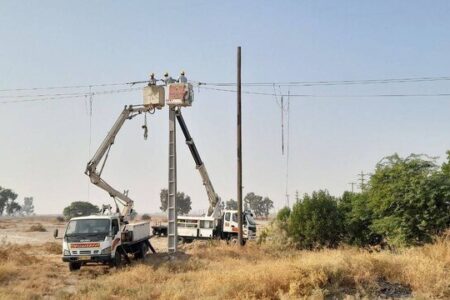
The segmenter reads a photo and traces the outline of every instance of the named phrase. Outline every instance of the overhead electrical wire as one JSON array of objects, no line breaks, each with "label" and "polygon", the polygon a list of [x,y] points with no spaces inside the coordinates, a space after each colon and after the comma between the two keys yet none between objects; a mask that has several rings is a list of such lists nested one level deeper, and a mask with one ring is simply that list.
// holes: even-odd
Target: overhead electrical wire
[{"label": "overhead electrical wire", "polygon": [[17,103],[30,102],[45,101],[65,99],[84,98],[99,95],[115,94],[122,93],[132,92],[141,90],[141,88],[139,87],[137,88],[118,89],[112,90],[96,91],[92,92],[74,93],[58,94],[36,95],[32,95],[34,96],[28,95],[32,98],[16,100],[10,100],[0,101],[0,104],[6,104]]},{"label": "overhead electrical wire", "polygon": [[[378,94],[346,95],[345,94],[339,95],[328,95],[306,94],[281,94],[260,92],[247,90],[246,91],[242,91],[242,93],[247,94],[269,96],[276,96],[281,97],[281,96],[313,98],[355,98],[378,97],[437,97],[450,96],[450,93],[421,94]],[[215,88],[203,87],[201,86],[198,88],[203,89],[236,93],[236,90],[228,89]]]},{"label": "overhead electrical wire", "polygon": [[143,83],[148,83],[148,81],[131,81],[133,82],[115,83],[91,84],[87,85],[76,85],[54,86],[41,87],[23,88],[0,89],[0,92],[5,92],[26,91],[47,90],[71,89],[79,89],[83,88],[87,89],[90,88],[103,87],[116,86],[133,85]]},{"label": "overhead electrical wire", "polygon": [[[5,89],[0,89],[0,92],[45,91],[43,90],[76,89],[89,89],[89,91],[85,91],[65,93],[20,94],[16,95],[0,95],[0,98],[7,99],[21,99],[0,101],[0,104],[43,101],[88,97],[95,95],[130,92],[140,90],[142,87],[117,89],[102,91],[92,91],[92,88],[118,86],[133,86],[139,84],[145,84],[150,81],[146,80],[141,81],[135,81],[119,83],[111,83],[80,85],[74,85],[56,86],[25,88]],[[410,83],[421,82],[450,81],[450,76],[441,76],[439,77],[416,77],[398,78],[376,79],[351,80],[333,81],[302,81],[280,82],[255,82],[243,83],[244,86],[263,87],[273,87],[274,93],[269,92],[250,90],[243,90],[242,94],[268,96],[275,97],[277,103],[280,107],[279,98],[288,96],[282,93],[281,86],[310,86],[364,84]],[[328,95],[312,94],[297,94],[291,93],[289,97],[296,98],[348,98],[403,97],[449,97],[450,93],[443,93],[425,94],[421,93],[411,94],[378,94],[346,95],[332,94]],[[212,83],[197,81],[189,81],[199,89],[211,90],[215,91],[235,93],[235,89],[221,88],[234,86],[236,83]],[[275,88],[276,84],[280,91],[279,94]]]},{"label": "overhead electrical wire", "polygon": [[[434,77],[415,77],[397,78],[375,79],[348,80],[324,81],[300,81],[278,82],[253,82],[241,83],[245,86],[271,86],[275,85],[280,86],[284,86],[288,85],[293,86],[333,85],[362,84],[372,84],[399,83],[420,82],[447,81],[450,81],[450,76],[436,76]],[[141,80],[139,81],[134,81],[118,83],[105,83],[97,84],[75,85],[53,86],[25,88],[18,88],[0,89],[0,92],[28,91],[43,90],[72,89],[103,87],[113,86],[130,85],[148,83],[148,80]],[[206,85],[213,86],[235,86],[237,83],[229,82],[215,82],[189,81],[194,84],[202,86]]]},{"label": "overhead electrical wire", "polygon": [[[336,85],[342,85],[365,84],[380,84],[399,83],[422,82],[446,81],[450,81],[450,76],[442,76],[438,77],[418,77],[398,78],[376,79],[349,80],[323,81],[301,81],[279,82],[252,82],[242,83],[243,86],[271,86],[275,85],[280,86],[313,86]],[[207,85],[212,86],[234,86],[237,84],[233,82],[218,82],[214,83],[204,82],[194,82],[201,86]]]}]

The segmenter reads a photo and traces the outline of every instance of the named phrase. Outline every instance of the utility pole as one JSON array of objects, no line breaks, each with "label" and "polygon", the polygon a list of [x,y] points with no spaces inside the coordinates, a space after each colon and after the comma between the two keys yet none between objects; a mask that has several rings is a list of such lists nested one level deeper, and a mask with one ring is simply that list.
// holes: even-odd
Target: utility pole
[{"label": "utility pole", "polygon": [[360,183],[360,188],[362,192],[365,190],[365,176],[370,175],[366,173],[365,174],[362,170],[361,173],[358,174]]},{"label": "utility pole", "polygon": [[354,185],[357,183],[353,182],[350,182],[349,185],[351,185],[351,192],[354,193]]},{"label": "utility pole", "polygon": [[177,245],[178,241],[177,232],[177,214],[176,203],[177,185],[176,146],[176,133],[175,112],[174,108],[169,108],[169,162],[168,185],[168,249],[169,253],[173,253],[177,252]]},{"label": "utility pole", "polygon": [[238,241],[240,246],[243,246],[242,207],[242,143],[241,112],[241,48],[240,45],[237,49],[237,193],[238,215]]}]

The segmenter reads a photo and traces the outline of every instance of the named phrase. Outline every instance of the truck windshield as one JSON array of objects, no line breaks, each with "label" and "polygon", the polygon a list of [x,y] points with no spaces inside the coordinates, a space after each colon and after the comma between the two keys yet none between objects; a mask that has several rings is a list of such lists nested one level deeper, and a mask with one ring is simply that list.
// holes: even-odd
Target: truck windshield
[{"label": "truck windshield", "polygon": [[66,232],[67,237],[68,236],[82,235],[89,234],[105,234],[109,233],[110,227],[110,219],[82,219],[80,220],[74,220],[69,222]]},{"label": "truck windshield", "polygon": [[256,222],[255,221],[251,215],[246,215],[246,219],[249,225],[251,225],[256,226]]}]

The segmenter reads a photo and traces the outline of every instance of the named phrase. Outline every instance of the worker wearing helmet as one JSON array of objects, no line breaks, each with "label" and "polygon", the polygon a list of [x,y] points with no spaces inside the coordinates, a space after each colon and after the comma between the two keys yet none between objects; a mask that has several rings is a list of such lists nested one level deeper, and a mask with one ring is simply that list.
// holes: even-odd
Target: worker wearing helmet
[{"label": "worker wearing helmet", "polygon": [[155,75],[156,74],[152,73],[151,72],[149,81],[148,86],[155,85],[156,85],[156,82]]},{"label": "worker wearing helmet", "polygon": [[174,82],[176,81],[171,77],[169,76],[168,72],[165,72],[164,76],[164,80],[165,84],[175,83]]},{"label": "worker wearing helmet", "polygon": [[178,82],[181,83],[187,83],[187,76],[186,78],[185,73],[183,70],[180,74],[179,79],[178,77]]}]

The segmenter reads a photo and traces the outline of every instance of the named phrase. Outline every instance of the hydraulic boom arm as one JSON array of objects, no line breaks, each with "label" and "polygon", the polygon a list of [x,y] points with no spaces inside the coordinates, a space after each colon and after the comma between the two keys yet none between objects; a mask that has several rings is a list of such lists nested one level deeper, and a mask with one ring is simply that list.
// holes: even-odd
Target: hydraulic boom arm
[{"label": "hydraulic boom arm", "polygon": [[216,218],[219,217],[220,203],[220,198],[216,193],[210,180],[208,173],[204,164],[201,158],[194,142],[189,132],[183,117],[179,108],[175,110],[175,114],[182,131],[185,137],[186,143],[192,155],[196,165],[196,167],[199,171],[200,174],[207,193],[210,206],[208,211],[208,215],[212,215]]},{"label": "hydraulic boom arm", "polygon": [[[120,202],[124,207],[121,213],[122,216],[127,217],[131,211],[134,202],[125,194],[120,192],[112,187],[100,177],[106,161],[108,157],[109,151],[114,142],[116,136],[126,120],[131,119],[137,115],[152,110],[152,107],[142,106],[129,106],[126,106],[103,141],[91,160],[88,163],[85,172],[85,174],[89,176],[91,182],[99,187],[109,193],[109,195]],[[103,161],[100,170],[96,170],[102,159]]]}]

